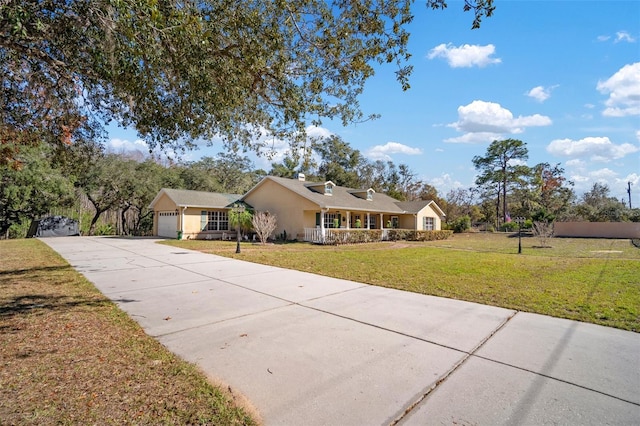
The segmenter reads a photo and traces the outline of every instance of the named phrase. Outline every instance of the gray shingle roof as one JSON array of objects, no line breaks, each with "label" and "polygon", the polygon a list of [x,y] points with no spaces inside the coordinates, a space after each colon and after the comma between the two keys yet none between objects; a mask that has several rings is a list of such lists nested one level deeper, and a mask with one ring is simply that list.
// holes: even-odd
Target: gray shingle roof
[{"label": "gray shingle roof", "polygon": [[[338,186],[334,186],[332,190],[332,195],[326,195],[315,191],[309,186],[322,185],[322,182],[318,182],[300,181],[295,179],[267,176],[264,180],[270,180],[315,203],[321,208],[340,209],[346,209],[362,211],[390,213],[400,214],[404,212],[397,204],[397,200],[385,194],[379,193],[375,193],[372,200],[365,200],[353,194],[357,189]],[[260,186],[260,183],[245,195],[246,196]]]},{"label": "gray shingle roof", "polygon": [[399,202],[401,201],[395,202],[400,208],[408,213],[417,213],[421,211],[426,206],[431,203],[431,200],[416,200],[418,201]]},{"label": "gray shingle roof", "polygon": [[[163,188],[156,199],[158,199],[160,194],[165,193],[178,206],[184,207],[185,206],[192,207],[223,208],[227,207],[234,202],[240,199],[243,196],[239,194],[233,194],[215,193],[209,192],[178,189]],[[153,205],[156,200],[154,200]]]}]

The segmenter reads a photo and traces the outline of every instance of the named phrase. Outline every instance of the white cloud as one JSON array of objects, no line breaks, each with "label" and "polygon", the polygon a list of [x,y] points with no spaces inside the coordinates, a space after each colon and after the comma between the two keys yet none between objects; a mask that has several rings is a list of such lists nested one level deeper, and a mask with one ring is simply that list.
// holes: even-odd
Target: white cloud
[{"label": "white cloud", "polygon": [[437,189],[439,195],[444,197],[450,190],[465,187],[460,181],[454,179],[451,175],[447,173],[443,173],[440,177],[430,178],[425,179],[427,183],[431,185]]},{"label": "white cloud", "polygon": [[618,174],[607,168],[602,168],[604,169],[595,170],[589,173],[589,176],[593,179],[599,181],[605,181],[605,182],[615,178]]},{"label": "white cloud", "polygon": [[464,44],[464,45],[457,47],[450,44],[441,44],[432,49],[427,55],[428,59],[441,58],[446,59],[449,65],[454,68],[479,66],[477,67],[484,67],[491,64],[502,63],[501,59],[492,57],[495,52],[495,46],[491,44],[485,46]]},{"label": "white cloud", "polygon": [[333,133],[327,129],[322,127],[311,125],[306,128],[306,133],[308,137],[319,138],[324,138],[329,137],[333,135]]},{"label": "white cloud", "polygon": [[609,94],[609,98],[605,102],[606,108],[602,113],[604,116],[617,117],[636,115],[640,115],[640,62],[625,65],[606,81],[599,81],[597,85],[597,90],[604,94]]},{"label": "white cloud", "polygon": [[451,143],[480,144],[479,143],[491,142],[495,140],[500,139],[502,135],[498,133],[486,132],[477,132],[473,133],[466,133],[462,135],[457,137],[449,138],[445,139],[444,142]]},{"label": "white cloud", "polygon": [[413,148],[406,145],[395,142],[388,142],[384,145],[379,145],[375,146],[368,151],[367,154],[370,157],[377,160],[378,159],[390,160],[390,154],[396,154],[417,155],[422,154],[422,150],[418,148]]},{"label": "white cloud", "polygon": [[618,31],[620,32],[616,32],[615,44],[616,43],[623,41],[632,43],[636,41],[637,40],[628,33],[629,32],[623,31]]},{"label": "white cloud", "polygon": [[578,158],[587,158],[592,161],[607,162],[622,158],[629,154],[640,151],[640,147],[627,143],[616,145],[610,141],[608,137],[588,137],[580,140],[560,139],[552,141],[546,148],[547,152],[557,156],[562,156]]},{"label": "white cloud", "polygon": [[498,139],[502,134],[518,134],[523,132],[526,127],[543,126],[547,126],[552,123],[551,118],[537,114],[529,116],[524,116],[514,117],[512,113],[507,109],[496,103],[476,100],[467,105],[458,107],[458,121],[450,124],[448,126],[466,134],[459,137],[447,139],[446,142],[469,143]]},{"label": "white cloud", "polygon": [[551,95],[551,91],[557,87],[559,87],[556,85],[545,88],[545,87],[541,86],[535,87],[525,94],[541,103],[547,100]]},{"label": "white cloud", "polygon": [[579,159],[573,159],[566,161],[565,164],[570,167],[583,168],[586,164],[585,162]]},{"label": "white cloud", "polygon": [[600,42],[608,41],[611,37],[608,35],[602,35],[597,37],[597,40]]},{"label": "white cloud", "polygon": [[139,151],[148,152],[149,149],[147,144],[141,139],[137,139],[133,142],[129,140],[125,139],[115,138],[111,138],[107,144],[107,148],[110,148],[115,151],[127,152],[132,151]]}]

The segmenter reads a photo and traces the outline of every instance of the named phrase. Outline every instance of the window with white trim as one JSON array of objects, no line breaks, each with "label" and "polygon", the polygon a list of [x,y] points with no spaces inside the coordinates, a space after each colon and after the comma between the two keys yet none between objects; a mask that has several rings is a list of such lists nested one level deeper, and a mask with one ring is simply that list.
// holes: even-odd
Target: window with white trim
[{"label": "window with white trim", "polygon": [[423,220],[423,229],[426,230],[434,230],[435,228],[435,221],[433,217],[424,217]]},{"label": "window with white trim", "polygon": [[325,186],[325,195],[332,195],[333,185],[330,183],[326,183]]},{"label": "window with white trim", "polygon": [[211,231],[224,231],[229,230],[229,220],[227,211],[207,211],[207,221],[206,230]]},{"label": "window with white trim", "polygon": [[[324,216],[324,224],[325,228],[339,228],[340,226],[340,215],[335,213],[325,213]],[[338,226],[335,226],[335,221],[338,220]]]}]

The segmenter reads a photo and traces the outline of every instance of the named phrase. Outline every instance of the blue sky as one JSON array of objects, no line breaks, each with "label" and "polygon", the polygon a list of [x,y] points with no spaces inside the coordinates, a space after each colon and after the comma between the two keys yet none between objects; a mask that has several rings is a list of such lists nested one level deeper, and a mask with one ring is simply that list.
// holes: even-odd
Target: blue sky
[{"label": "blue sky", "polygon": [[[420,0],[414,6],[415,19],[410,28],[413,71],[410,90],[403,92],[395,79],[393,66],[379,66],[359,101],[365,114],[380,113],[380,119],[343,127],[339,122],[324,122],[320,129],[309,129],[310,133],[337,134],[369,158],[408,164],[420,179],[435,186],[443,197],[452,188],[473,186],[476,174],[471,161],[475,155],[484,155],[489,144],[496,139],[516,138],[526,143],[529,151],[528,166],[544,162],[561,164],[578,194],[590,189],[594,182],[608,183],[612,196],[627,200],[627,182],[632,182],[632,207],[640,207],[640,1],[522,1],[496,0],[495,16],[484,20],[481,29],[471,31],[472,14],[462,12],[462,1],[450,1],[448,9],[441,11],[428,10]],[[109,145],[117,150],[142,148],[134,132],[111,128]],[[189,160],[220,152],[220,145],[186,154]],[[270,168],[270,161],[255,159],[256,167]],[[283,143],[278,152],[283,155],[287,147]]]}]

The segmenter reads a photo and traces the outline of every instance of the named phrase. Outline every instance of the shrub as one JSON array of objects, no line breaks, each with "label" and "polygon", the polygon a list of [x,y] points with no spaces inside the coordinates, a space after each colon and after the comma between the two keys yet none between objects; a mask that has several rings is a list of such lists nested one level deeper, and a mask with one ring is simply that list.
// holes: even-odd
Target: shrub
[{"label": "shrub", "polygon": [[360,230],[356,231],[344,230],[333,230],[328,236],[326,243],[338,245],[343,244],[349,244],[373,242],[381,241],[382,237],[382,230]]},{"label": "shrub", "polygon": [[471,220],[469,216],[462,216],[455,220],[449,225],[449,229],[453,230],[453,232],[457,233],[461,233],[466,231],[470,229],[471,227]]},{"label": "shrub", "polygon": [[518,223],[511,221],[513,222],[507,222],[503,224],[500,228],[500,231],[505,232],[512,232],[517,231],[519,227]]},{"label": "shrub", "polygon": [[[262,244],[266,244],[268,239],[275,229],[277,225],[277,219],[275,215],[272,215],[268,212],[256,212],[252,218],[252,225],[258,236]],[[286,242],[286,232],[285,230],[284,239]]]}]

